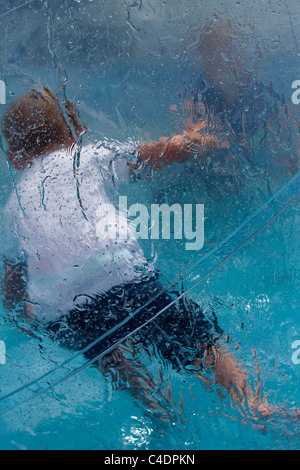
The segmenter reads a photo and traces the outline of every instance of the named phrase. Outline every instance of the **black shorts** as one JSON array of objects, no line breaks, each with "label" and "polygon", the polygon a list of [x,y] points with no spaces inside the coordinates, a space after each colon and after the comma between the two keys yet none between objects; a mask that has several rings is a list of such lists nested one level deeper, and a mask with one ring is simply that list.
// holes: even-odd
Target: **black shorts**
[{"label": "black shorts", "polygon": [[[47,331],[50,336],[62,346],[75,351],[81,351],[90,360],[102,354],[115,343],[130,335],[136,341],[145,348],[155,346],[163,357],[171,362],[176,369],[190,365],[197,356],[200,360],[202,355],[199,349],[199,343],[209,346],[215,343],[223,333],[213,312],[210,318],[206,317],[199,305],[185,296],[176,301],[179,295],[175,292],[164,292],[157,276],[151,276],[138,281],[115,287],[106,293],[98,296],[79,296],[74,300],[76,307],[66,315],[48,325]],[[102,336],[101,342],[96,341]]]}]

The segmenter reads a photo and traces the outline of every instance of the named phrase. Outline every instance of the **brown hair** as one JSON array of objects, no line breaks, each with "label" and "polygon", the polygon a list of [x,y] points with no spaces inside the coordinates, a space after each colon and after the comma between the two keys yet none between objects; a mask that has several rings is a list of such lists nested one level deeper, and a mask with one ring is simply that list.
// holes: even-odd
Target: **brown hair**
[{"label": "brown hair", "polygon": [[72,128],[73,128],[77,137],[82,133],[83,127],[80,123],[73,104],[68,101],[65,106],[65,111],[68,117],[69,123],[67,123],[58,99],[49,89],[44,87],[42,92],[33,90],[16,100],[7,110],[2,122],[2,128],[3,134],[8,144],[10,153],[18,155],[19,167],[21,167],[21,161],[25,164],[31,161],[35,156],[43,153],[51,146],[57,144],[64,145],[71,141],[75,141],[76,137],[73,135]]}]

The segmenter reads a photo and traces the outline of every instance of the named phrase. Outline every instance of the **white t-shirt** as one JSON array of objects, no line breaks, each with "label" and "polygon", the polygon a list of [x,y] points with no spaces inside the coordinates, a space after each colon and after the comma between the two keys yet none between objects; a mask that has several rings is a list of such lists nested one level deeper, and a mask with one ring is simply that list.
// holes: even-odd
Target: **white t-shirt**
[{"label": "white t-shirt", "polygon": [[[133,156],[137,146],[133,143],[107,148],[103,142],[98,145],[83,147],[80,153],[80,161],[75,160],[72,154],[66,150],[57,151],[36,159],[30,168],[26,169],[11,196],[4,212],[3,220],[2,255],[10,260],[25,259],[28,267],[28,297],[33,304],[36,317],[41,321],[53,321],[73,308],[86,297],[106,292],[114,286],[126,283],[140,277],[154,267],[148,265],[138,241],[130,232],[127,240],[110,240],[99,237],[97,227],[103,223],[107,224],[107,204],[111,203],[113,196],[118,194],[118,181],[130,179],[130,168],[127,164],[127,157]],[[115,205],[110,214],[113,223],[119,215]]]}]

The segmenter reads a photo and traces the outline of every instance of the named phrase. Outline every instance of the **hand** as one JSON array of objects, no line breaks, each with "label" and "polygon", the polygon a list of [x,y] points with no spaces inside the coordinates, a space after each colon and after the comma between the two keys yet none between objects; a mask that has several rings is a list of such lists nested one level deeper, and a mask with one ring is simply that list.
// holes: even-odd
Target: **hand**
[{"label": "hand", "polygon": [[229,149],[230,145],[225,135],[220,134],[217,138],[217,134],[205,132],[206,122],[200,122],[193,126],[188,126],[185,134],[187,139],[191,144],[198,145],[203,148],[204,152],[214,151],[217,148],[222,148]]},{"label": "hand", "polygon": [[[228,142],[220,137],[217,137],[215,133],[210,133],[205,129],[206,125],[204,122],[200,122],[195,125],[187,127],[186,131],[181,134],[174,135],[169,138],[165,137],[161,137],[159,141],[153,142],[149,144],[142,143],[139,148],[139,157],[145,162],[151,165],[153,169],[158,170],[162,169],[167,164],[178,162],[186,162],[195,152],[200,159],[205,154],[214,150],[217,148],[229,148]],[[195,148],[191,149],[191,145],[197,146]]]}]

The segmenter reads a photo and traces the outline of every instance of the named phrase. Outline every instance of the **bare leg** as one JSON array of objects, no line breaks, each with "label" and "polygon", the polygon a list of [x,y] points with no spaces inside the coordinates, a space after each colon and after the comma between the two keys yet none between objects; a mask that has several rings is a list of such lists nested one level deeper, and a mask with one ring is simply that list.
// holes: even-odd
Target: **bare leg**
[{"label": "bare leg", "polygon": [[[98,368],[106,376],[110,376],[117,389],[127,390],[158,418],[163,421],[177,421],[176,410],[171,395],[171,387],[166,385],[163,373],[160,369],[156,379],[152,376],[144,363],[137,358],[136,349],[137,345],[131,341],[127,341],[124,345],[120,346],[113,352],[99,361]],[[201,348],[204,353],[203,361],[195,359],[194,365],[200,370],[195,374],[204,381],[207,386],[220,385],[229,395],[232,401],[232,405],[240,410],[244,416],[249,411],[253,416],[258,409],[264,415],[272,414],[272,410],[265,401],[260,401],[261,385],[259,377],[257,387],[254,394],[248,384],[248,374],[238,363],[232,354],[226,351],[226,346],[221,345],[210,347],[201,344]],[[202,372],[203,368],[211,374],[211,380],[204,376]]]},{"label": "bare leg", "polygon": [[[287,410],[282,407],[268,404],[267,393],[263,390],[258,367],[256,367],[256,383],[252,390],[249,379],[249,375],[241,364],[240,365],[226,344],[221,343],[208,347],[199,343],[199,349],[204,350],[203,360],[195,359],[194,364],[197,370],[194,374],[210,387],[219,386],[230,398],[232,407],[237,409],[243,417],[256,421],[273,416],[275,414],[292,419],[300,419],[300,413],[298,409]],[[183,418],[184,412],[182,402],[178,410],[172,397],[171,385],[166,381],[163,370],[159,370],[155,379],[151,374],[144,363],[138,358],[136,352],[137,344],[128,340],[123,346],[119,346],[115,351],[99,361],[98,367],[104,375],[109,375],[117,388],[130,391],[134,397],[140,401],[153,416],[165,422],[173,422]],[[222,401],[224,397],[220,392],[219,397]],[[206,374],[209,373],[210,379]]]},{"label": "bare leg", "polygon": [[134,397],[140,401],[153,415],[163,421],[172,421],[176,420],[176,413],[173,408],[171,402],[171,397],[170,388],[165,383],[165,379],[161,370],[159,370],[156,379],[152,376],[144,363],[136,357],[136,344],[129,339],[124,345],[120,346],[110,354],[99,361],[98,368],[106,376],[110,376],[113,382],[117,388],[130,391]]},{"label": "bare leg", "polygon": [[245,369],[240,365],[232,354],[225,345],[215,345],[205,350],[203,364],[205,369],[210,371],[212,378],[209,384],[213,383],[219,386],[229,394],[233,406],[237,407],[243,414],[249,414],[254,416],[256,411],[264,415],[272,414],[272,410],[267,403],[266,399],[261,400],[261,381],[258,373],[257,376],[257,384],[254,393],[249,384],[249,376]]},{"label": "bare leg", "polygon": [[[198,377],[205,381],[206,385],[219,385],[223,390],[227,392],[231,400],[232,406],[238,409],[242,415],[254,420],[258,420],[272,416],[276,413],[282,416],[296,419],[300,419],[300,410],[296,409],[288,410],[282,407],[268,404],[267,393],[263,389],[258,366],[256,364],[256,384],[253,391],[251,387],[248,374],[242,365],[238,363],[234,356],[227,346],[223,344],[219,344],[205,349],[203,363],[195,359],[195,365],[199,367],[199,372],[195,372]],[[211,372],[212,379],[210,380],[200,372],[203,367],[207,371]],[[203,348],[203,344],[198,346]]]}]

